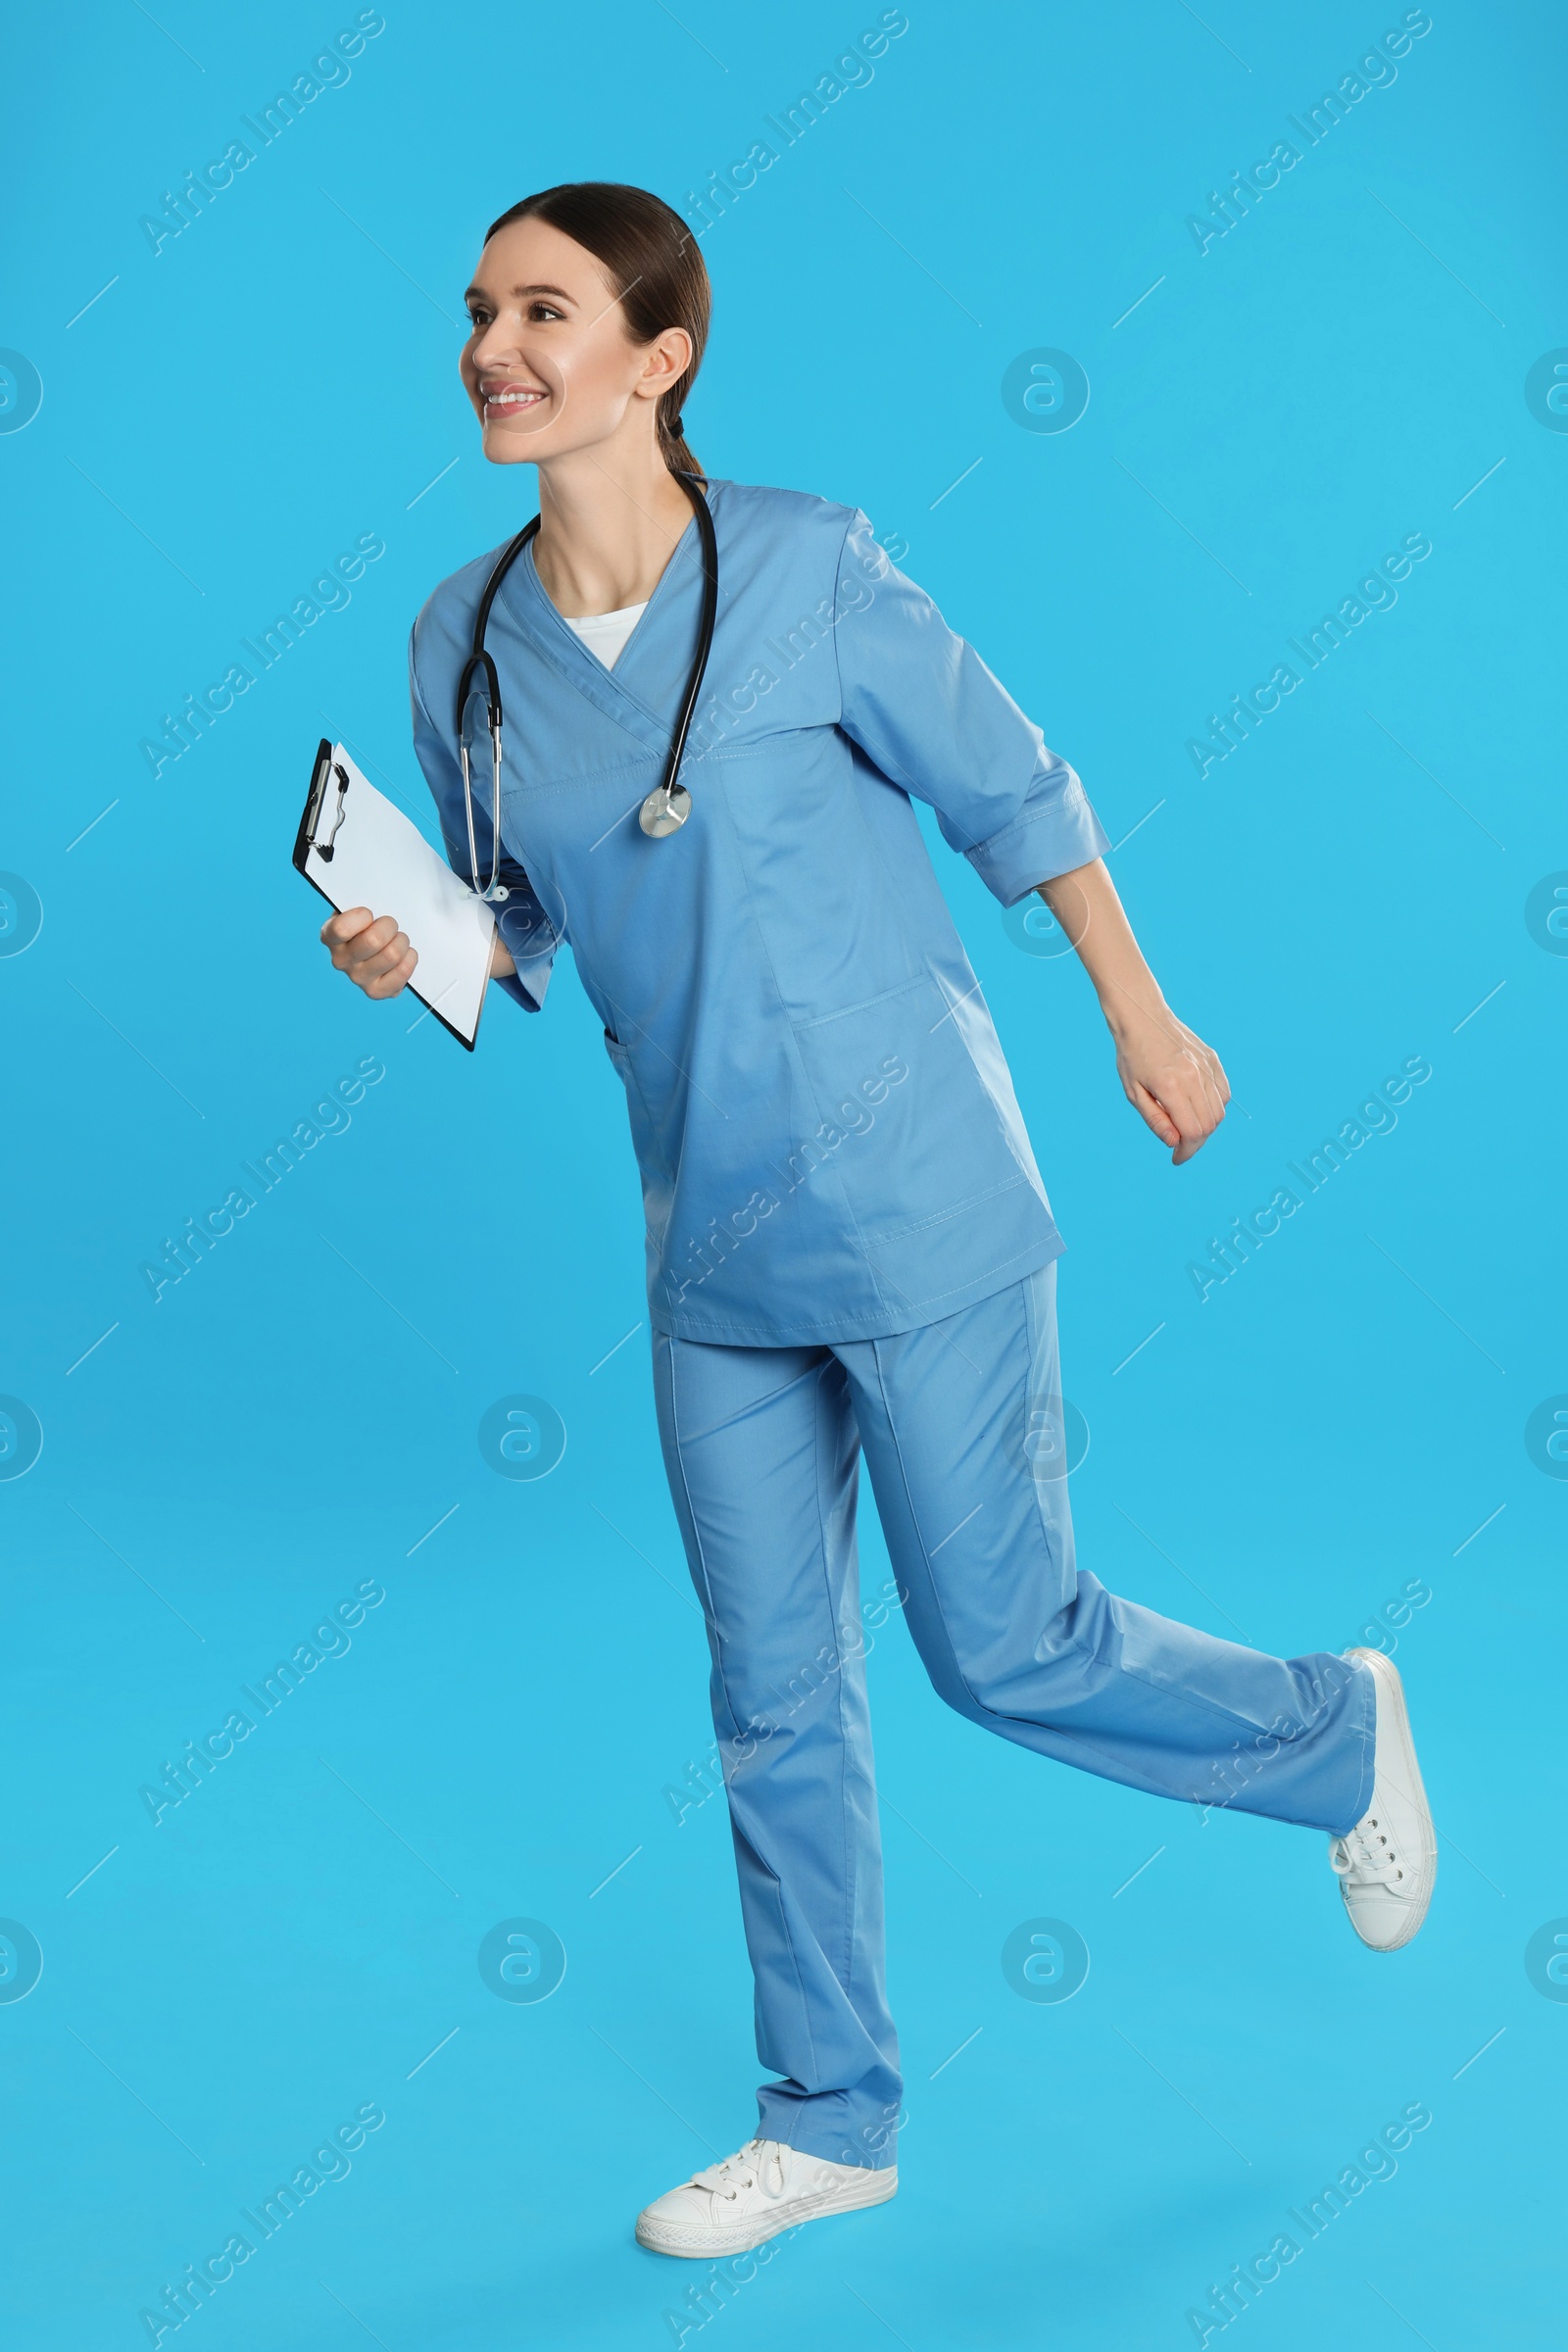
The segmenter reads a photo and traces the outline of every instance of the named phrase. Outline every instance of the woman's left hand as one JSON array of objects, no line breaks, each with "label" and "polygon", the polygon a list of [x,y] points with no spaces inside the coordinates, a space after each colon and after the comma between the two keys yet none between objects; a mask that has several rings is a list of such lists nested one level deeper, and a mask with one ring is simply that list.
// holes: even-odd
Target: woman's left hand
[{"label": "woman's left hand", "polygon": [[1231,1091],[1218,1055],[1165,1007],[1155,1014],[1138,1010],[1116,1023],[1117,1068],[1128,1100],[1162,1143],[1172,1147],[1172,1164],[1179,1165],[1192,1157],[1221,1122]]},{"label": "woman's left hand", "polygon": [[1136,942],[1102,859],[1098,858],[1036,885],[1092,979],[1116,1046],[1118,1071],[1127,1097],[1155,1135],[1172,1150],[1173,1165],[1190,1159],[1222,1120],[1231,1090],[1215,1053],[1172,1014]]}]

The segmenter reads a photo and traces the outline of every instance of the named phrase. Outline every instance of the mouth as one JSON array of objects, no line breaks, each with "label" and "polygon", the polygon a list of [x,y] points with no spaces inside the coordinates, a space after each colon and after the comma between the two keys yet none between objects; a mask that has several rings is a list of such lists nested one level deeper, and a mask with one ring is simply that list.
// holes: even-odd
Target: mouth
[{"label": "mouth", "polygon": [[517,382],[501,381],[480,388],[483,420],[487,423],[509,419],[525,415],[547,402],[550,396],[546,390]]}]

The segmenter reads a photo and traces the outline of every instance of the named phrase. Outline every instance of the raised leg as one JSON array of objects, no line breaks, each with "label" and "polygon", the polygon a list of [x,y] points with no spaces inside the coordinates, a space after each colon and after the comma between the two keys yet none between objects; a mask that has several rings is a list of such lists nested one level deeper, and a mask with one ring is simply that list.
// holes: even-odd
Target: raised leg
[{"label": "raised leg", "polygon": [[1376,1688],[1361,1662],[1321,1652],[1286,1661],[1194,1629],[1112,1594],[1075,1563],[1064,1463],[1053,1265],[953,1317],[893,1338],[837,1347],[846,1367],[876,1501],[917,1645],[938,1692],[966,1717],[1038,1752],[1156,1794],[1236,1808],[1342,1834],[1358,1821],[1372,1790]]}]

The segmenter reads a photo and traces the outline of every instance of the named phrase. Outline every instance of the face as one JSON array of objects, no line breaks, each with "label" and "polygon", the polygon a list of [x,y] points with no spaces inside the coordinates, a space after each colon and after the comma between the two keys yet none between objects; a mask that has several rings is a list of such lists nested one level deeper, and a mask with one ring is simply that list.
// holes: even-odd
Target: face
[{"label": "face", "polygon": [[466,300],[472,326],[460,363],[463,380],[482,426],[484,455],[494,463],[543,463],[609,440],[652,434],[658,398],[675,383],[691,359],[692,344],[684,329],[671,328],[645,346],[633,343],[626,332],[624,314],[598,260],[565,234],[536,218],[510,223],[486,244]]}]

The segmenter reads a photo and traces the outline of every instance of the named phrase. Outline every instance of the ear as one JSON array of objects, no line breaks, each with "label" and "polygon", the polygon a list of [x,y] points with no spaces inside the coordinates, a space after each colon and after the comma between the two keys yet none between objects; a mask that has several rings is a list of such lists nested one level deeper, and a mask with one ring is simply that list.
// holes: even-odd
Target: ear
[{"label": "ear", "polygon": [[657,400],[674,385],[690,365],[694,347],[691,335],[681,327],[670,327],[644,348],[644,364],[642,375],[635,389],[637,396],[647,400]]}]

